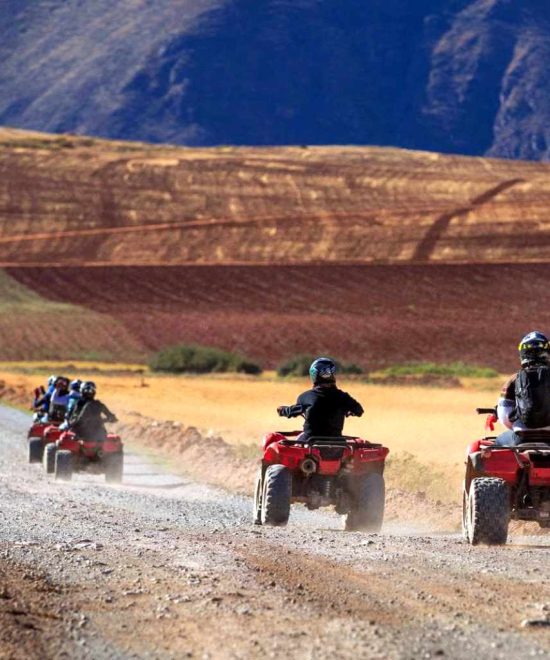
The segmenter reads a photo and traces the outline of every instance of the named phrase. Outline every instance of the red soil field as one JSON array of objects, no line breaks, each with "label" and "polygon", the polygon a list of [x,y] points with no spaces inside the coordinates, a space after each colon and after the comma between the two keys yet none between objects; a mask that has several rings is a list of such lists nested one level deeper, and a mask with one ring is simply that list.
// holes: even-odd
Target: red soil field
[{"label": "red soil field", "polygon": [[51,268],[8,268],[7,273],[45,298],[73,303],[115,318],[144,354],[169,344],[191,342],[241,351],[269,368],[283,358],[299,352],[326,353],[357,362],[369,369],[407,361],[463,362],[492,366],[506,372],[516,369],[516,345],[523,334],[533,328],[550,329],[550,264],[486,265],[409,265],[202,266]]}]

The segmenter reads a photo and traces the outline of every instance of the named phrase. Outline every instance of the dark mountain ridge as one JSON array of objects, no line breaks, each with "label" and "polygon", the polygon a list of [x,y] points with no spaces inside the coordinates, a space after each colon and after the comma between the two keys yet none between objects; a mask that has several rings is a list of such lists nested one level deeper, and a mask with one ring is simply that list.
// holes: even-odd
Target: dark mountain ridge
[{"label": "dark mountain ridge", "polygon": [[0,123],[23,128],[192,145],[375,144],[454,153],[548,160],[550,140],[550,4],[545,0],[421,0],[405,3],[400,0],[164,0],[95,0],[91,3],[80,0],[6,0],[0,13]]}]

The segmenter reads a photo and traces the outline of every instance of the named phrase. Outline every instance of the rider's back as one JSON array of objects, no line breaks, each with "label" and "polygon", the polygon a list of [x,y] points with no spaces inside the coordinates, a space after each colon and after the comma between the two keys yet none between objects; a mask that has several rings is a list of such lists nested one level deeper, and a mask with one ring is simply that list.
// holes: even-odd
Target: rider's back
[{"label": "rider's back", "polygon": [[316,386],[298,396],[297,403],[305,407],[305,414],[304,433],[309,436],[313,435],[335,437],[342,435],[346,415],[350,413],[359,416],[364,412],[360,404],[347,393],[335,387]]}]

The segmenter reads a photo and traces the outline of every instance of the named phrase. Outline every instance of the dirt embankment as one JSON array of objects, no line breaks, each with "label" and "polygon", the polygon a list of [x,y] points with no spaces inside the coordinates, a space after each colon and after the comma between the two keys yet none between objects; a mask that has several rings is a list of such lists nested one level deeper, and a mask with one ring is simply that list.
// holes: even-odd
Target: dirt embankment
[{"label": "dirt embankment", "polygon": [[260,263],[357,261],[361,263],[507,261],[547,260],[548,252],[550,182],[548,165],[449,156],[392,149],[357,147],[184,149],[0,130],[0,264],[109,264]]}]

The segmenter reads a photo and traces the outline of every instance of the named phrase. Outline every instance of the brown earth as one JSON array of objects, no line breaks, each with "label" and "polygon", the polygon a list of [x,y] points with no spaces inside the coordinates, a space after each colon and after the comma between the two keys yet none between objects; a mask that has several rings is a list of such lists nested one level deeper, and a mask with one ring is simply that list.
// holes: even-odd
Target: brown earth
[{"label": "brown earth", "polygon": [[550,205],[549,165],[458,157],[380,148],[244,148],[186,149],[28,133],[4,129],[0,131],[0,265],[43,301],[71,303],[74,313],[61,318],[61,333],[51,332],[59,316],[44,313],[24,316],[16,307],[2,317],[0,357],[6,359],[71,358],[88,353],[104,359],[145,359],[150,352],[172,343],[193,342],[240,351],[270,367],[296,352],[327,352],[370,369],[405,361],[474,362],[508,371],[516,368],[515,345],[526,330],[549,327],[547,210]]},{"label": "brown earth", "polygon": [[[134,355],[136,345],[145,353],[173,343],[192,342],[240,351],[268,366],[296,353],[326,352],[363,365],[367,370],[407,361],[463,362],[492,366],[505,372],[517,369],[516,346],[519,338],[532,328],[550,328],[550,264],[534,264],[445,265],[217,266],[116,267],[72,268],[9,268],[8,275],[46,298],[82,306],[116,320],[132,340]],[[2,351],[19,349],[16,358],[40,345],[40,335],[20,346],[16,332]]]}]

